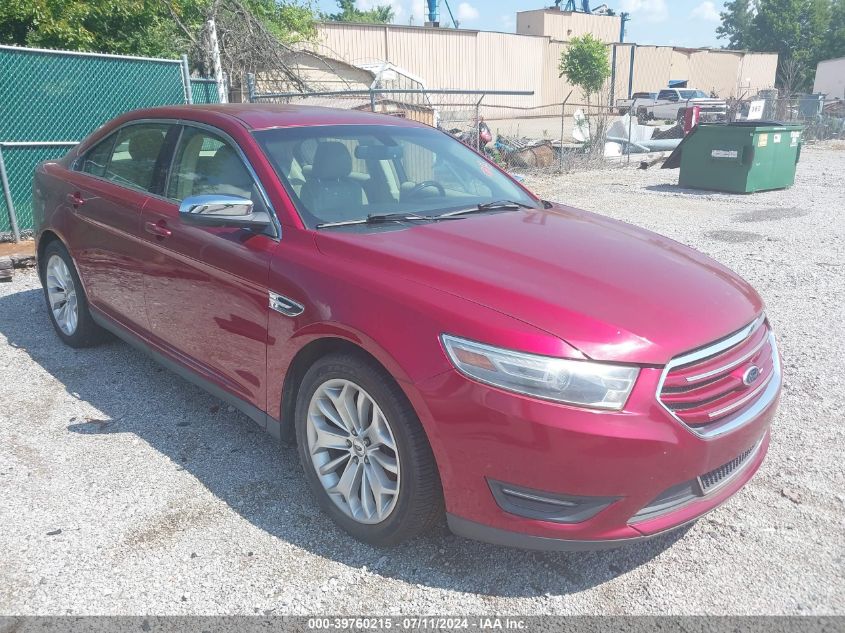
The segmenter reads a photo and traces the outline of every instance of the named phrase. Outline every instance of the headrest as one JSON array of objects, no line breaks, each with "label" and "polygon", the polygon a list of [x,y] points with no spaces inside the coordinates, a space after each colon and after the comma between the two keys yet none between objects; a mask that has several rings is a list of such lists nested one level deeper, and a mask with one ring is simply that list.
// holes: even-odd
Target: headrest
[{"label": "headrest", "polygon": [[164,139],[164,133],[160,130],[144,130],[136,133],[130,137],[128,145],[128,151],[132,159],[138,161],[152,161],[156,159]]},{"label": "headrest", "polygon": [[318,143],[315,151],[312,174],[315,177],[319,179],[337,179],[345,177],[351,173],[352,167],[352,158],[345,144],[337,141],[328,141]]}]

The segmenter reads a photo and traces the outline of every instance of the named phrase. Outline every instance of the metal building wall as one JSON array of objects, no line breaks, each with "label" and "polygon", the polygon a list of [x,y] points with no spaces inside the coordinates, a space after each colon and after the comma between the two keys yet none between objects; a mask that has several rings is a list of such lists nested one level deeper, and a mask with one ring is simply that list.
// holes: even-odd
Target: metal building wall
[{"label": "metal building wall", "polygon": [[[752,96],[760,90],[773,88],[777,71],[778,58],[777,54],[757,53],[744,53],[739,67],[738,86],[738,98],[743,95]],[[845,77],[845,62],[840,68],[840,79]]]},{"label": "metal building wall", "polygon": [[[520,115],[516,107],[531,108],[560,104],[572,88],[559,76],[558,63],[567,43],[551,37],[467,30],[441,29],[388,25],[324,23],[319,26],[321,53],[330,54],[351,63],[376,60],[389,61],[422,78],[429,88],[527,90],[535,90],[534,97],[498,97],[494,104],[512,107],[512,116]],[[653,91],[667,86],[670,79],[687,79],[690,86],[707,91],[714,90],[722,97],[747,95],[774,85],[777,56],[773,54],[617,44],[615,98],[628,97],[630,56],[634,56],[632,91]],[[550,20],[561,18],[560,12],[531,11],[517,14],[525,19]],[[584,96],[576,89],[570,97],[570,103],[584,103]],[[545,111],[553,112],[555,107],[547,107],[525,114],[538,117]],[[577,17],[597,20],[606,18],[576,14]]]},{"label": "metal building wall", "polygon": [[541,10],[517,12],[517,33],[522,34],[547,36],[555,40],[568,41],[572,38],[589,33],[598,39],[606,43],[617,42],[620,34],[621,20],[620,16],[603,16],[578,12],[565,12],[557,10]]}]

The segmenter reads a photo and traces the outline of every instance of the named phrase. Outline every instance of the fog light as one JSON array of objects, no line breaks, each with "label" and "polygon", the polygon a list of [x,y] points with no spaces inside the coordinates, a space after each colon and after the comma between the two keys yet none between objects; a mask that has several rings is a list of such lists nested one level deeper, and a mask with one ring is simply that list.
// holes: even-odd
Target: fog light
[{"label": "fog light", "polygon": [[617,500],[617,497],[592,497],[568,495],[522,488],[494,480],[488,478],[488,484],[497,503],[502,510],[521,517],[566,524],[580,523],[594,516]]}]

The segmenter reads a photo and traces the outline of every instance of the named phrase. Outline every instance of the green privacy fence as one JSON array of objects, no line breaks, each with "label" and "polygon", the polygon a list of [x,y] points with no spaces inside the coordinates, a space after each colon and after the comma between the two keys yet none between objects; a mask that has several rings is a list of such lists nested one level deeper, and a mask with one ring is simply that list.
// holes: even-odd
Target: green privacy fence
[{"label": "green privacy fence", "polygon": [[219,103],[216,82],[191,79],[188,72],[187,59],[173,60],[34,49],[0,45],[0,168],[3,194],[0,198],[0,240],[25,234],[33,228],[31,197],[33,169],[39,162],[61,156],[92,131],[112,118],[132,109],[190,102],[192,95],[196,95],[196,103]]},{"label": "green privacy fence", "polygon": [[204,79],[192,78],[190,83],[192,88],[192,102],[195,104],[213,104],[220,103],[220,100],[216,81],[212,79]]}]

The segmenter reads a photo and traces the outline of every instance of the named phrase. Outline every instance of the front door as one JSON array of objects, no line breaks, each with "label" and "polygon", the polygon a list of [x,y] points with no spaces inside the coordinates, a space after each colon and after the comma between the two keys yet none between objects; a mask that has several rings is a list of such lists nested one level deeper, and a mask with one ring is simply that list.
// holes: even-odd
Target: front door
[{"label": "front door", "polygon": [[269,308],[268,283],[270,255],[278,243],[274,237],[243,228],[205,227],[182,222],[178,213],[179,202],[190,196],[215,193],[251,198],[256,209],[265,208],[266,202],[247,169],[240,154],[229,139],[205,128],[184,126],[163,196],[151,196],[143,211],[142,218],[148,250],[144,276],[147,315],[154,340],[178,360],[218,386],[262,410],[265,406],[267,329]]}]

